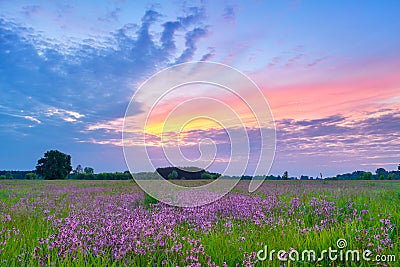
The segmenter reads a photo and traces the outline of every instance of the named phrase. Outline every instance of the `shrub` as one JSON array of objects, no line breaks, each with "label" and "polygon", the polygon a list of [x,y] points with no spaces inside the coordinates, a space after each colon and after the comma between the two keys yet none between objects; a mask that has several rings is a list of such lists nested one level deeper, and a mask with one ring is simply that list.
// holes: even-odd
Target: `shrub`
[{"label": "shrub", "polygon": [[35,180],[39,179],[39,176],[37,174],[33,173],[28,173],[25,175],[25,179],[30,180]]},{"label": "shrub", "polygon": [[177,179],[178,178],[178,174],[176,170],[174,170],[168,175],[168,179]]},{"label": "shrub", "polygon": [[204,173],[201,175],[201,179],[213,179],[213,175],[212,175],[209,173],[205,173],[207,172]]},{"label": "shrub", "polygon": [[150,208],[152,204],[157,204],[159,201],[152,196],[146,193],[145,196],[144,200],[144,204],[146,208]]}]

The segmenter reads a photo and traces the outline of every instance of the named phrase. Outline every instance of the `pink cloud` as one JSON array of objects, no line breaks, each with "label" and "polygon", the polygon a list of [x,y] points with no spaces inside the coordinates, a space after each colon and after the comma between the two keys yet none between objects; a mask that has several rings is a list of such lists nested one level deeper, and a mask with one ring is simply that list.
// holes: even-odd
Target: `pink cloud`
[{"label": "pink cloud", "polygon": [[[310,119],[323,117],[338,114],[355,114],[359,111],[372,111],[390,103],[393,105],[393,100],[400,95],[400,76],[397,70],[400,69],[400,60],[393,60],[384,62],[370,62],[375,64],[364,66],[359,66],[352,64],[343,69],[336,69],[331,71],[325,70],[323,74],[319,71],[304,71],[297,73],[305,76],[301,80],[295,76],[293,80],[298,82],[292,82],[285,71],[281,70],[282,76],[276,75],[278,81],[275,80],[259,78],[263,73],[263,71],[268,72],[268,70],[264,70],[254,75],[259,85],[270,104],[275,118],[287,118]],[[324,76],[329,76],[325,79],[322,79]],[[279,81],[279,79],[284,79],[284,81]]]}]

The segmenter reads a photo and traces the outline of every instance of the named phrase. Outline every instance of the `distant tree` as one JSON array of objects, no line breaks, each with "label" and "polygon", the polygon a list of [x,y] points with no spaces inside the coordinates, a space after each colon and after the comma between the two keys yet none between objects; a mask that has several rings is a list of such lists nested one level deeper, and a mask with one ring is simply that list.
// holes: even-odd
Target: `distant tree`
[{"label": "distant tree", "polygon": [[217,179],[217,178],[221,177],[221,174],[219,173],[213,173],[213,179]]},{"label": "distant tree", "polygon": [[94,174],[94,169],[90,167],[85,167],[84,169],[84,173],[89,174]]},{"label": "distant tree", "polygon": [[39,178],[37,174],[33,173],[28,173],[25,175],[25,179],[28,180],[35,180]]},{"label": "distant tree", "polygon": [[[132,178],[139,180],[154,180],[159,178],[161,176],[156,172],[141,172],[139,173],[134,173],[132,174]],[[127,174],[130,175],[129,171]]]},{"label": "distant tree", "polygon": [[7,177],[4,175],[0,175],[0,180],[5,180]]},{"label": "distant tree", "polygon": [[391,172],[393,175],[393,180],[400,180],[400,171],[395,171]]},{"label": "distant tree", "polygon": [[283,180],[288,180],[289,179],[288,172],[289,171],[285,171],[282,177]]},{"label": "distant tree", "polygon": [[397,168],[398,170],[399,172],[400,170],[400,163]]},{"label": "distant tree", "polygon": [[84,171],[81,165],[79,163],[74,171],[74,175],[75,174],[83,173]]},{"label": "distant tree", "polygon": [[376,176],[377,176],[379,180],[383,180],[386,179],[386,178],[388,174],[388,172],[383,168],[378,168],[376,171]]},{"label": "distant tree", "polygon": [[44,179],[48,180],[61,179],[65,179],[68,174],[72,171],[71,160],[71,156],[63,153],[57,150],[50,150],[45,153],[43,158],[39,159],[36,168],[36,174],[41,175]]},{"label": "distant tree", "polygon": [[209,173],[206,172],[201,174],[201,179],[213,179],[213,175]]},{"label": "distant tree", "polygon": [[370,172],[365,172],[362,177],[361,179],[366,180],[371,180],[372,178],[372,173]]},{"label": "distant tree", "polygon": [[174,170],[168,175],[168,179],[177,179],[178,178],[178,174],[176,170]]}]

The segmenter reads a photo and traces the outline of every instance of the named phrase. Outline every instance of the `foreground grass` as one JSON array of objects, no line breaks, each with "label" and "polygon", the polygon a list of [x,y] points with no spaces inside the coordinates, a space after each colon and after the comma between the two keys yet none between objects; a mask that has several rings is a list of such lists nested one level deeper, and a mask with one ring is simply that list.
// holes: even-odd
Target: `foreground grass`
[{"label": "foreground grass", "polygon": [[[270,223],[259,223],[230,216],[221,216],[217,223],[207,228],[194,228],[188,223],[176,224],[174,230],[177,237],[165,237],[165,245],[160,246],[151,253],[127,253],[121,258],[117,258],[109,251],[97,255],[78,250],[75,254],[60,256],[58,248],[49,249],[47,239],[52,235],[56,235],[59,230],[52,222],[58,218],[66,218],[79,207],[86,207],[88,200],[125,193],[142,193],[133,181],[1,181],[0,189],[0,266],[180,266],[194,264],[198,262],[202,265],[253,266],[399,266],[399,237],[398,226],[400,222],[400,183],[385,181],[266,181],[260,189],[251,195],[247,191],[248,182],[241,182],[234,190],[234,194],[249,195],[262,201],[267,200],[278,203],[268,214],[276,220]],[[267,246],[269,250],[284,250],[289,252],[291,248],[300,252],[305,249],[313,249],[318,253],[330,247],[335,248],[337,239],[346,239],[348,249],[361,250],[376,248],[379,244],[377,236],[386,234],[391,243],[390,247],[382,245],[380,254],[396,256],[397,262],[351,262],[323,260],[319,262],[311,261],[283,262],[276,260],[256,262],[255,253]],[[164,210],[159,204],[147,203],[143,194],[143,201],[136,204],[155,214]],[[344,214],[332,214],[322,209],[328,209],[334,206]],[[381,230],[385,227],[385,220],[390,220],[390,225],[396,225],[388,231]],[[336,223],[321,222],[320,218],[327,219],[334,219]],[[202,182],[183,181],[187,186]],[[295,209],[294,199],[301,204]],[[313,199],[318,199],[317,206],[313,205]],[[345,212],[357,212],[354,216]],[[197,256],[197,260],[185,259]],[[363,214],[360,220],[354,219]],[[180,248],[174,250],[178,243]],[[320,213],[314,212],[321,208]]]}]

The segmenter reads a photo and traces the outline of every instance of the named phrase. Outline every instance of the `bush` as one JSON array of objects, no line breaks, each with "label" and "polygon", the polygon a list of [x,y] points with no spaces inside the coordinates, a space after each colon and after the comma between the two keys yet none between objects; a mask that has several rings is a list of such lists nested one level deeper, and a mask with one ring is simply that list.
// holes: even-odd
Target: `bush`
[{"label": "bush", "polygon": [[0,175],[0,180],[5,180],[7,177],[4,175]]},{"label": "bush", "polygon": [[371,180],[372,178],[372,173],[370,172],[365,172],[361,178],[361,179],[366,180]]},{"label": "bush", "polygon": [[209,173],[204,173],[201,175],[201,179],[213,179],[213,175],[212,175]]},{"label": "bush", "polygon": [[146,193],[145,196],[144,200],[144,204],[146,208],[150,208],[152,204],[156,204],[160,202],[159,201],[150,195]]},{"label": "bush", "polygon": [[85,173],[88,174],[94,174],[94,169],[90,167],[85,167],[84,170]]},{"label": "bush", "polygon": [[35,180],[39,179],[39,176],[37,174],[33,173],[28,173],[25,175],[25,179],[30,180]]},{"label": "bush", "polygon": [[178,178],[178,174],[176,170],[174,170],[168,175],[168,179],[171,179],[169,180],[173,179],[177,179]]}]

